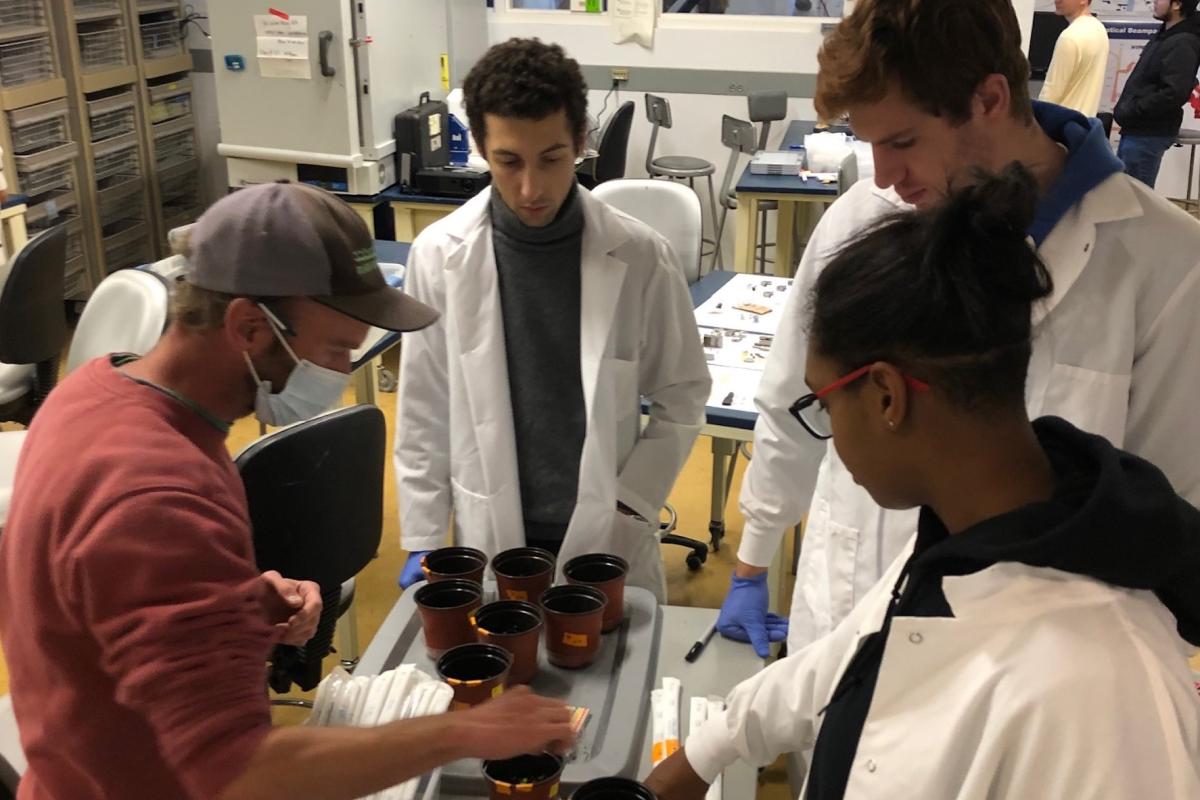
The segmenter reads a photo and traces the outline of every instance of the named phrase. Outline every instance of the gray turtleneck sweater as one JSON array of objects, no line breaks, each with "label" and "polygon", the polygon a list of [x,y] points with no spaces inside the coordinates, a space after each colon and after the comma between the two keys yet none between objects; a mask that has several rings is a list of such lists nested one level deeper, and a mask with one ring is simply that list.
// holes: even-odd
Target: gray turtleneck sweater
[{"label": "gray turtleneck sweater", "polygon": [[552,223],[540,228],[527,227],[506,205],[493,188],[490,209],[504,328],[510,391],[515,428],[519,476],[527,538],[560,539],[573,512],[577,497],[579,467],[586,426],[580,359],[582,209],[575,186]]}]

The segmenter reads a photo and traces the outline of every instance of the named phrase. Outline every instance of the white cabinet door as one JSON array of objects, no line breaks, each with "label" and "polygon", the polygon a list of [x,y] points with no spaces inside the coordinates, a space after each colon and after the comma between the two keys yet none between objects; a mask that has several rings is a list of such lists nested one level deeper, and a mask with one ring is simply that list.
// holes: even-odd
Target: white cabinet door
[{"label": "white cabinet door", "polygon": [[[278,5],[292,18],[306,17],[304,43],[259,38],[255,17],[266,14],[267,5],[247,3],[243,0],[210,0],[209,7],[222,145],[328,155],[344,158],[361,153],[356,95],[357,87],[352,43],[352,0],[286,0]],[[308,59],[298,59],[260,58],[260,53],[306,54]],[[239,71],[229,68],[228,59],[241,60],[245,68]],[[267,77],[279,73],[302,74],[306,77]]]}]

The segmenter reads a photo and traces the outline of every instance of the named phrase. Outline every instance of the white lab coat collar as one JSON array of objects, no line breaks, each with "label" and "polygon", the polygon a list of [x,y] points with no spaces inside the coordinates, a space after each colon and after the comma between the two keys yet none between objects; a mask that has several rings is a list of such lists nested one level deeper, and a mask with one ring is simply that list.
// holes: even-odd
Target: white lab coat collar
[{"label": "white lab coat collar", "polygon": [[1129,183],[1131,179],[1122,173],[1115,173],[1085,195],[1082,201],[1073,206],[1055,226],[1037,251],[1049,270],[1054,285],[1052,294],[1033,308],[1032,321],[1036,328],[1061,301],[1080,276],[1092,255],[1092,249],[1096,246],[1097,225],[1140,217],[1146,212]]},{"label": "white lab coat collar", "polygon": [[[1096,225],[1140,217],[1145,213],[1143,207],[1125,175],[1118,173],[1112,175],[1085,195],[1081,202],[1072,207],[1056,225],[1038,250],[1051,275],[1054,285],[1053,293],[1033,308],[1032,323],[1036,326],[1054,309],[1081,275],[1091,256],[1091,250],[1096,244]],[[871,194],[900,210],[913,208],[903,202],[893,188],[881,189],[874,185]]]},{"label": "white lab coat collar", "polygon": [[[515,435],[510,396],[498,396],[493,387],[508,386],[507,360],[489,206],[491,186],[464,205],[460,212],[447,219],[446,233],[460,242],[447,250],[447,302],[458,309],[460,318],[477,317],[478,325],[459,327],[456,348],[475,379],[465,382],[472,421],[481,439],[480,448],[493,456],[482,460],[488,493],[500,493],[517,475]],[[584,221],[581,255],[581,379],[590,432],[593,428],[598,379],[627,265],[618,252],[632,238],[622,218],[580,186],[578,190]],[[607,486],[612,482],[581,473],[579,485],[581,501],[593,486]],[[519,508],[507,508],[501,517],[520,519]],[[593,498],[608,507],[615,507],[615,497]],[[519,499],[519,493],[509,493],[509,500]],[[452,275],[470,269],[473,275]],[[496,454],[511,454],[500,462]],[[584,457],[583,469],[593,462]]]}]

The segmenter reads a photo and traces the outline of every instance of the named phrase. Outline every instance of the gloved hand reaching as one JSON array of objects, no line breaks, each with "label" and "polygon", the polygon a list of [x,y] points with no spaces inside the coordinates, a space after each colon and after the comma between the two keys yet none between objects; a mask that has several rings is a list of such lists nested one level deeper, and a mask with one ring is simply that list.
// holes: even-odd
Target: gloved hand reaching
[{"label": "gloved hand reaching", "polygon": [[788,631],[788,620],[768,611],[769,595],[767,584],[767,572],[747,579],[733,575],[731,587],[722,605],[717,622],[717,630],[727,639],[751,643],[760,658],[767,658],[770,654],[769,643],[786,641]]},{"label": "gloved hand reaching", "polygon": [[406,562],[398,579],[398,584],[401,589],[405,590],[416,583],[425,580],[425,576],[422,566],[422,560],[430,551],[415,551],[410,554]]}]

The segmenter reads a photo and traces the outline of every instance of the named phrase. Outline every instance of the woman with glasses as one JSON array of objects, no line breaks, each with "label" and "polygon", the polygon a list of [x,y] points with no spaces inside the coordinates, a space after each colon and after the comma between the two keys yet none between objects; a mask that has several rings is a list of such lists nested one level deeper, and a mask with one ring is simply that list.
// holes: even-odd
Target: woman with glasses
[{"label": "woman with glasses", "polygon": [[1027,419],[1025,397],[1034,305],[1054,290],[1048,274],[1024,239],[1037,205],[1034,179],[1016,165],[953,196],[940,208],[892,217],[840,252],[819,276],[811,300],[806,382],[812,391],[791,406],[796,422],[817,438],[830,438],[854,479],[885,509],[921,508],[918,532],[903,554],[830,635],[776,663],[732,691],[725,718],[709,722],[647,780],[663,799],[702,797],[707,784],[737,758],[764,765],[785,752],[798,752],[808,771],[803,798],[1200,798],[1200,703],[1186,655],[1200,639],[1200,513],[1177,495],[1158,468],[1056,418]]}]

